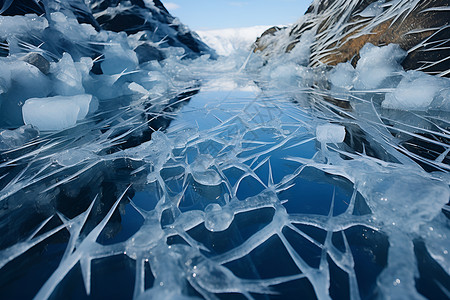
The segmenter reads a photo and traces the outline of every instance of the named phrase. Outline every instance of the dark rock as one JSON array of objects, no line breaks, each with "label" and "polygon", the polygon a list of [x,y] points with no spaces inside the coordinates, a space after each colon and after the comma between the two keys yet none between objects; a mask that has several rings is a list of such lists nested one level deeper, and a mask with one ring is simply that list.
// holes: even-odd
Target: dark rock
[{"label": "dark rock", "polygon": [[11,0],[13,1],[5,0],[0,0],[0,15],[7,16],[23,15],[30,14],[34,14],[41,15],[45,13],[45,9],[43,1],[26,0]]},{"label": "dark rock", "polygon": [[101,68],[101,60],[96,60],[95,62],[94,60],[93,66],[91,70],[92,73],[98,75],[104,74],[103,73],[103,72]]},{"label": "dark rock", "polygon": [[[185,49],[185,58],[195,58],[204,54],[209,54],[213,57],[216,56],[214,51],[205,44],[183,25],[178,22],[167,10],[160,1],[154,0],[154,6],[158,9],[147,7],[142,0],[124,1],[118,0],[114,1],[104,0],[90,1],[90,8],[94,14],[101,12],[96,20],[102,29],[117,32],[125,32],[129,35],[144,32],[142,40],[152,43],[161,43],[161,47],[180,47]],[[147,57],[142,61],[150,61],[149,54],[143,55],[143,48],[138,47],[140,52],[141,57]],[[157,55],[152,59],[161,60],[161,53],[156,53],[149,44],[151,52]],[[107,13],[104,12],[108,9]]]},{"label": "dark rock", "polygon": [[163,53],[155,47],[148,44],[143,44],[139,46],[135,49],[136,53],[140,64],[153,60],[161,61],[161,60],[165,59],[165,57]]},{"label": "dark rock", "polygon": [[49,74],[50,68],[50,64],[48,60],[44,58],[41,54],[34,52],[30,52],[20,59],[38,68],[41,72],[45,74]]},{"label": "dark rock", "polygon": [[[94,0],[86,2],[82,0],[60,1],[51,0],[47,1],[21,0],[0,0],[0,15],[8,16],[34,14],[47,18],[51,24],[50,13],[60,12],[68,16],[75,16],[78,22],[92,25],[97,31],[104,30],[119,32],[124,32],[128,35],[142,33],[142,45],[148,44],[137,49],[140,62],[146,62],[152,60],[161,60],[165,58],[164,54],[160,51],[155,51],[153,45],[157,43],[159,48],[178,47],[185,49],[184,58],[195,58],[208,53],[214,58],[216,53],[206,45],[194,34],[171,15],[160,1],[156,0],[147,2],[140,0]],[[22,34],[17,37],[20,41],[32,47],[40,48],[46,54],[46,58],[58,60],[64,52],[68,52],[76,62],[82,57],[90,57],[94,59],[103,52],[103,45],[96,42],[72,40],[72,38],[51,25],[38,35],[32,35]],[[0,41],[0,58],[17,53],[10,53],[7,41]],[[98,62],[93,69],[93,73],[101,75],[101,69],[97,68]]]},{"label": "dark rock", "polygon": [[164,11],[164,12],[169,13],[162,3],[158,0],[154,0],[153,3],[154,1],[155,6],[159,8]]},{"label": "dark rock", "polygon": [[263,38],[269,36],[274,36],[276,32],[280,31],[282,28],[278,27],[279,26],[275,26],[273,27],[272,27],[263,32],[261,36],[257,38],[256,42],[255,43],[255,47],[254,52],[259,51],[263,51],[266,49],[267,45],[265,45],[262,41]]},{"label": "dark rock", "polygon": [[147,23],[145,19],[141,17],[133,11],[134,9],[128,10],[112,16],[106,15],[101,16],[97,19],[102,29],[116,32],[120,32],[124,31],[128,34],[134,34],[140,31],[147,30],[151,31],[155,29],[151,23]]},{"label": "dark rock", "polygon": [[88,24],[92,25],[98,32],[101,29],[99,24],[92,14],[90,10],[83,1],[70,1],[68,2],[69,8],[74,14],[80,24],[85,23],[83,24]]}]

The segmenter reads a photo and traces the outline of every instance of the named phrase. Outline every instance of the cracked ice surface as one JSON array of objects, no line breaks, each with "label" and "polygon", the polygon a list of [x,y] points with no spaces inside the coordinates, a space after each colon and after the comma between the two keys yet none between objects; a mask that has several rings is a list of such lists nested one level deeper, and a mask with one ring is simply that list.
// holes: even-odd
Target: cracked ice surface
[{"label": "cracked ice surface", "polygon": [[[1,163],[2,236],[0,258],[2,291],[7,295],[15,295],[19,286],[28,285],[26,296],[37,299],[58,298],[70,294],[74,297],[156,299],[225,298],[229,297],[294,299],[365,298],[420,299],[432,292],[448,296],[450,272],[448,214],[449,182],[447,157],[449,146],[418,133],[429,133],[448,138],[448,120],[436,113],[382,111],[379,95],[393,90],[375,91],[321,89],[307,81],[323,83],[324,71],[295,67],[295,74],[285,73],[291,69],[277,66],[258,75],[251,71],[259,62],[240,56],[228,61],[209,62],[202,58],[191,63],[167,62],[166,68],[173,78],[182,77],[182,81],[174,81],[175,91],[161,93],[150,108],[139,107],[139,96],[117,113],[104,109],[71,128],[42,135],[3,153],[9,159]],[[412,141],[404,135],[444,148],[434,158],[420,157],[406,146]],[[153,132],[150,141],[136,142],[143,126],[164,118],[173,120],[166,129]],[[165,109],[188,100],[197,91],[188,88],[193,82],[184,78],[199,77],[203,88],[181,108]],[[147,92],[136,83],[128,87],[141,95]],[[412,118],[423,120],[421,127],[407,121]],[[142,122],[142,113],[150,118]],[[350,103],[354,110],[341,104]],[[165,128],[156,122],[154,128]]]}]

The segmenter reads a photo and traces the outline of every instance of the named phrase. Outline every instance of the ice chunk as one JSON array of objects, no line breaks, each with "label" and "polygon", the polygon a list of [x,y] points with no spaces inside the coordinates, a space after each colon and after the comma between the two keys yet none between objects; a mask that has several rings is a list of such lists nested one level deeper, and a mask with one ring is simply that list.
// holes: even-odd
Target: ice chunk
[{"label": "ice chunk", "polygon": [[69,149],[59,153],[53,158],[55,162],[62,166],[64,166],[69,167],[74,166],[92,158],[96,156],[90,151],[83,149]]},{"label": "ice chunk", "polygon": [[5,64],[0,61],[0,94],[5,93],[7,92],[11,85],[11,70],[7,67],[5,67]]},{"label": "ice chunk", "polygon": [[[124,150],[123,153],[119,152],[116,155],[120,157],[124,156],[131,159],[136,160],[141,160],[145,161],[153,166],[156,170],[160,170],[163,166],[170,158],[172,150],[172,146],[171,142],[164,133],[157,131],[152,133],[151,140],[143,143],[136,147],[134,147]],[[147,179],[151,181],[150,182],[156,178],[152,172]]]},{"label": "ice chunk", "polygon": [[[49,15],[53,23],[52,25],[59,31],[64,34],[66,38],[70,39],[73,42],[81,41],[82,42],[89,40],[90,37],[96,35],[97,33],[95,29],[92,25],[84,23],[79,25],[77,19],[68,17],[61,12],[53,12]],[[77,34],[68,34],[75,32]]]},{"label": "ice chunk", "polygon": [[394,91],[386,94],[385,99],[382,103],[382,107],[386,108],[404,110],[414,110],[423,111],[429,108],[434,98],[439,95],[441,91],[450,86],[448,79],[430,75],[417,71],[408,71]]},{"label": "ice chunk", "polygon": [[355,83],[355,88],[360,89],[373,89],[379,87],[386,78],[393,75],[397,71],[403,70],[400,64],[406,55],[406,51],[402,50],[397,44],[390,44],[386,46],[377,47],[372,44],[368,43],[360,50],[360,58],[356,66],[357,76]]},{"label": "ice chunk", "polygon": [[383,11],[383,5],[385,2],[385,0],[379,0],[367,6],[359,15],[363,17],[374,17],[381,14]]},{"label": "ice chunk", "polygon": [[378,219],[387,223],[396,220],[394,226],[397,226],[408,232],[414,232],[418,230],[420,226],[430,221],[440,213],[442,208],[448,201],[450,195],[450,191],[447,185],[439,181],[431,180],[422,174],[414,174],[413,172],[403,173],[407,170],[391,170],[391,172],[381,173],[372,169],[361,171],[364,167],[357,164],[360,162],[354,162],[351,167],[361,167],[360,169],[350,170],[356,179],[358,190],[368,200],[368,204]]},{"label": "ice chunk", "polygon": [[54,101],[43,98],[41,99],[37,98],[33,98],[26,101],[23,107],[23,119],[25,124],[31,124],[37,127],[41,130],[61,130],[75,125],[77,120],[80,109],[75,103],[65,100],[61,101],[55,100]]},{"label": "ice chunk", "polygon": [[199,155],[193,163],[189,167],[191,173],[195,181],[203,185],[210,186],[215,186],[221,184],[222,180],[219,174],[215,170],[210,168],[212,167],[214,162],[212,156],[208,155]]},{"label": "ice chunk", "polygon": [[446,78],[447,82],[446,88],[441,90],[437,96],[436,96],[431,104],[431,108],[436,110],[445,111],[450,111],[450,100],[449,102],[450,96],[450,84]]},{"label": "ice chunk", "polygon": [[104,55],[105,57],[104,61],[101,64],[101,68],[104,74],[111,75],[118,74],[124,71],[132,71],[137,67],[138,63],[138,59],[136,53],[130,49],[125,49],[121,44],[117,43],[113,43],[105,47]]},{"label": "ice chunk", "polygon": [[234,219],[234,215],[231,211],[226,208],[222,208],[219,204],[214,203],[208,205],[205,209],[205,227],[210,231],[215,232],[219,232],[228,229]]},{"label": "ice chunk", "polygon": [[6,150],[21,146],[30,140],[38,136],[40,132],[35,128],[29,125],[25,125],[15,130],[6,130],[0,131],[0,150]]},{"label": "ice chunk", "polygon": [[134,92],[139,94],[143,94],[144,95],[148,93],[148,92],[144,87],[140,85],[135,82],[133,82],[128,85],[128,87],[129,89]]},{"label": "ice chunk", "polygon": [[32,98],[27,100],[22,109],[24,124],[30,124],[37,127],[41,130],[61,130],[75,125],[77,121],[85,118],[89,111],[91,103],[94,104],[92,95],[86,94],[71,96],[59,96],[44,98]]},{"label": "ice chunk", "polygon": [[277,83],[279,85],[284,87],[287,86],[291,86],[296,83],[296,78],[298,66],[295,63],[291,62],[292,63],[287,63],[282,65],[276,66],[274,69],[270,70],[270,80]]},{"label": "ice chunk", "polygon": [[80,74],[81,74],[83,79],[85,79],[89,73],[93,66],[93,60],[89,57],[82,57],[79,62],[74,62],[75,66]]},{"label": "ice chunk", "polygon": [[1,107],[0,112],[0,126],[5,126],[18,127],[23,125],[22,114],[22,108],[23,102],[27,99],[35,97],[44,97],[48,96],[51,90],[51,86],[50,81],[39,69],[32,65],[23,61],[10,59],[6,59],[0,60],[0,103]]},{"label": "ice chunk", "polygon": [[0,38],[5,40],[10,37],[14,37],[21,34],[29,34],[32,32],[36,32],[41,31],[48,27],[48,20],[44,17],[39,17],[36,15],[29,14],[24,16],[0,16]]},{"label": "ice chunk", "polygon": [[316,137],[319,142],[324,143],[340,143],[344,141],[346,133],[345,128],[345,127],[340,125],[334,124],[325,124],[323,125],[319,125],[316,129]]},{"label": "ice chunk", "polygon": [[289,55],[291,60],[298,64],[306,66],[309,62],[311,53],[311,45],[315,40],[315,32],[312,30],[303,33],[300,39],[299,43],[296,44],[294,48],[290,51]]},{"label": "ice chunk", "polygon": [[59,95],[67,96],[71,96],[85,93],[82,83],[82,76],[81,72],[77,69],[73,60],[69,53],[64,53],[63,56],[58,63],[51,63],[51,71],[54,75],[54,92]]},{"label": "ice chunk", "polygon": [[353,82],[355,75],[355,70],[351,64],[347,62],[348,63],[341,63],[337,65],[329,75],[329,79],[333,86],[347,89],[351,89],[353,86]]}]

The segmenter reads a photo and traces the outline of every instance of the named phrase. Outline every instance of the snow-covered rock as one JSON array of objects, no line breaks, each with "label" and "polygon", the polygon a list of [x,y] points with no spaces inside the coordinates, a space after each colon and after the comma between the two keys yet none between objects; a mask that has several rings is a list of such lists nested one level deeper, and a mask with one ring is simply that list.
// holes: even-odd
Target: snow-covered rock
[{"label": "snow-covered rock", "polygon": [[360,56],[360,52],[368,42],[376,46],[384,46],[390,44],[396,44],[407,52],[401,63],[405,70],[420,70],[434,75],[449,76],[450,64],[446,58],[450,56],[450,48],[447,43],[450,32],[448,25],[448,0],[424,1],[409,0],[403,1],[394,0],[366,1],[352,1],[340,0],[334,1],[318,0],[312,2],[306,13],[296,23],[283,29],[275,28],[256,41],[256,48],[265,57],[281,55],[292,50],[299,41],[301,36],[312,30],[316,35],[316,41],[311,46],[311,55],[309,61],[311,66],[319,66],[323,64],[334,65],[351,61],[354,67]]}]

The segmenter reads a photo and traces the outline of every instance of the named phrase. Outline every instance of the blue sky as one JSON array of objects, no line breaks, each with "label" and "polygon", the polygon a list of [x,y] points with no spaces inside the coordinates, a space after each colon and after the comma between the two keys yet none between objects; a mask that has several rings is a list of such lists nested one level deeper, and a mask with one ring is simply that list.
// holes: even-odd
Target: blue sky
[{"label": "blue sky", "polygon": [[312,0],[244,0],[242,1],[232,0],[161,0],[172,15],[179,18],[182,22],[193,30],[200,30],[230,28],[245,27],[257,25],[280,25],[289,24],[294,22],[303,15]]}]

